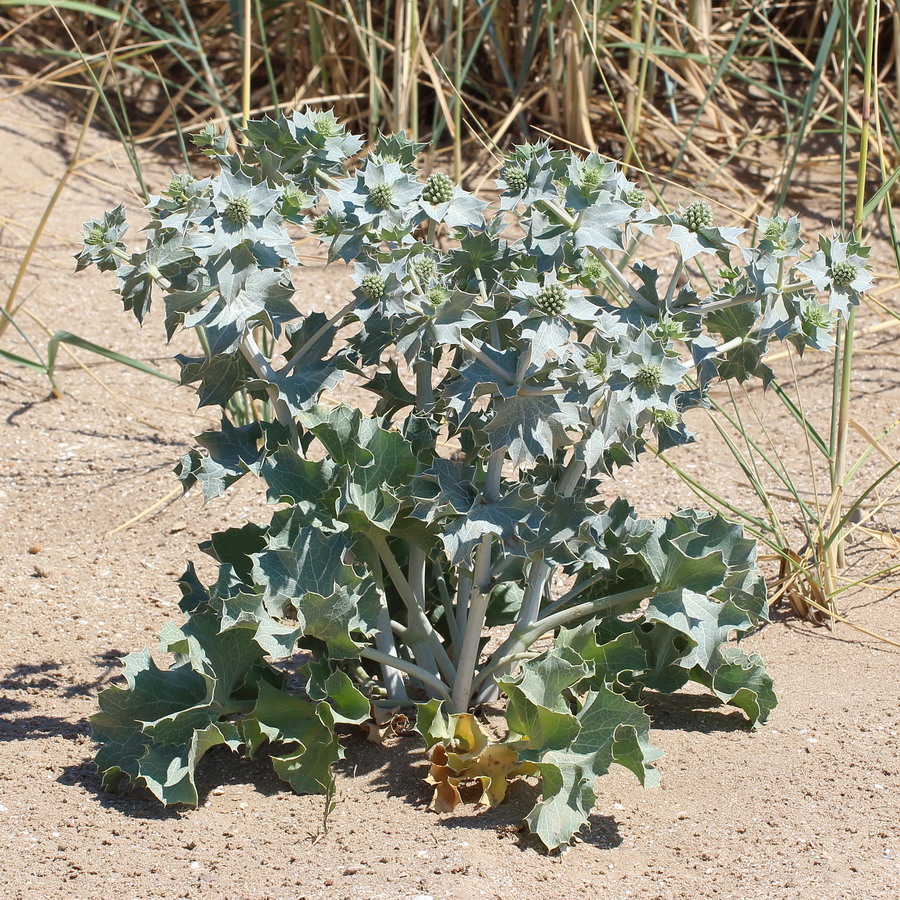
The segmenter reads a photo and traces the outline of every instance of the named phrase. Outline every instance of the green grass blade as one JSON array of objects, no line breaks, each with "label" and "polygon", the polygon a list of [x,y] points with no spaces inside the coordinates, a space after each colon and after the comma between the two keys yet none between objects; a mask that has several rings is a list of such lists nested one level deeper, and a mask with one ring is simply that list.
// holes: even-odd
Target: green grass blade
[{"label": "green grass blade", "polygon": [[67,331],[58,331],[48,342],[46,372],[51,375],[54,371],[59,345],[66,344],[92,353],[174,384],[179,384],[179,379],[169,375],[148,364],[81,338]]}]

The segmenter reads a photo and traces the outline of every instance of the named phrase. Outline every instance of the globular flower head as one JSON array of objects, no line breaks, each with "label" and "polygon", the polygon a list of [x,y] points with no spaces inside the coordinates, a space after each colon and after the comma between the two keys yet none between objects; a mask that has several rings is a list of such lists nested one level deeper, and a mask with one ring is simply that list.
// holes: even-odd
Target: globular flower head
[{"label": "globular flower head", "polygon": [[639,187],[634,187],[625,192],[624,197],[625,202],[634,207],[642,207],[646,200],[646,193]]},{"label": "globular flower head", "polygon": [[603,265],[592,254],[585,258],[582,268],[583,275],[590,283],[596,283],[600,281],[604,273]]},{"label": "globular flower head", "polygon": [[594,351],[587,356],[584,363],[585,370],[598,377],[602,377],[606,370],[606,357],[604,353],[600,351]]},{"label": "globular flower head", "polygon": [[834,321],[833,316],[828,307],[817,303],[811,303],[806,306],[801,314],[805,325],[814,328],[820,328],[829,329]]},{"label": "globular flower head", "polygon": [[309,111],[308,117],[316,133],[321,136],[326,138],[335,137],[341,134],[343,129],[340,123],[331,111]]},{"label": "globular flower head", "polygon": [[584,188],[589,189],[598,187],[604,181],[604,172],[600,167],[587,165],[582,169],[581,176],[581,183]]},{"label": "globular flower head", "polygon": [[251,207],[249,199],[244,195],[233,197],[229,199],[222,214],[225,219],[234,225],[241,226],[245,225],[250,221],[251,213]]},{"label": "globular flower head", "polygon": [[426,293],[427,300],[434,306],[437,306],[443,303],[448,298],[449,294],[448,290],[443,286],[439,284],[434,284],[429,287]]},{"label": "globular flower head", "polygon": [[634,382],[639,386],[648,390],[655,390],[660,386],[662,379],[662,370],[661,366],[655,363],[645,363],[639,366],[634,376]]},{"label": "globular flower head", "polygon": [[360,283],[360,289],[367,298],[373,300],[379,300],[385,295],[386,281],[383,277],[375,273],[369,273],[364,276]]},{"label": "globular flower head", "polygon": [[861,295],[872,287],[873,279],[868,266],[868,250],[851,239],[846,241],[836,235],[830,238],[820,235],[818,251],[809,259],[797,264],[797,269],[809,278],[818,291],[828,291],[830,308],[846,316],[851,306],[859,303]]},{"label": "globular flower head", "polygon": [[831,268],[831,279],[832,283],[840,287],[848,287],[855,279],[859,268],[853,263],[847,260],[843,260],[833,264]]},{"label": "globular flower head", "polygon": [[678,412],[674,409],[669,407],[666,408],[654,410],[654,420],[659,424],[669,428],[675,427],[679,420]]},{"label": "globular flower head", "polygon": [[450,202],[453,197],[453,182],[451,178],[445,174],[438,172],[430,175],[426,180],[423,188],[422,197],[424,201],[433,205],[437,205]]},{"label": "globular flower head", "polygon": [[712,208],[706,201],[700,200],[695,200],[684,210],[683,219],[686,227],[692,231],[697,232],[712,227],[714,218]]},{"label": "globular flower head", "polygon": [[785,229],[784,223],[774,218],[773,220],[769,221],[763,232],[763,237],[766,239],[776,243],[782,239]]},{"label": "globular flower head", "polygon": [[667,343],[644,329],[637,333],[631,328],[629,333],[620,338],[618,350],[610,359],[610,373],[608,380],[613,390],[633,403],[637,411],[648,409],[657,410],[676,407],[678,388],[689,368],[677,355],[667,349]]},{"label": "globular flower head", "polygon": [[83,240],[86,245],[94,246],[98,246],[106,242],[107,229],[100,223],[95,220],[85,225],[83,236]]},{"label": "globular flower head", "polygon": [[432,257],[424,255],[420,255],[412,262],[411,267],[417,277],[422,281],[427,281],[435,277],[437,271],[437,267],[435,261]]},{"label": "globular flower head", "polygon": [[508,164],[501,170],[501,174],[511,192],[516,193],[522,193],[528,188],[528,179],[525,171],[523,167],[517,164]]},{"label": "globular flower head", "polygon": [[372,205],[379,209],[384,210],[390,208],[393,203],[394,197],[393,187],[389,183],[381,182],[373,186],[369,191],[368,198]]},{"label": "globular flower head", "polygon": [[567,304],[567,294],[565,288],[557,282],[551,282],[540,289],[534,297],[533,300],[535,307],[548,316],[556,316],[561,314],[565,311]]}]

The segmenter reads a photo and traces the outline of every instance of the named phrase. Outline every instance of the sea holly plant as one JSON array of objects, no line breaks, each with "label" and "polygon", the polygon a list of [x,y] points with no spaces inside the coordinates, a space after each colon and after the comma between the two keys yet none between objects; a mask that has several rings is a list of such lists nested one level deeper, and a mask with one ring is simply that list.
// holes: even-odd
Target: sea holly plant
[{"label": "sea holly plant", "polygon": [[[167,334],[194,328],[205,352],[180,359],[183,383],[196,386],[200,404],[222,407],[221,427],[203,433],[176,467],[180,480],[213,499],[247,476],[258,480],[272,506],[271,521],[228,526],[200,546],[219,566],[213,584],[202,584],[191,566],[181,580],[183,625],[167,624],[159,648],[174,660],[160,669],[147,650],[125,658],[125,685],[105,689],[93,725],[103,782],[143,784],[165,804],[198,802],[194,768],[205,752],[220,743],[250,756],[269,745],[277,773],[297,791],[331,793],[342,728],[365,722],[375,712],[417,705],[417,728],[427,747],[435,810],[452,811],[466,786],[477,786],[483,804],[498,804],[515,777],[537,777],[543,794],[526,821],[548,849],[566,845],[586,822],[595,800],[595,781],[615,763],[630,768],[645,785],[657,780],[644,692],[672,693],[693,680],[761,725],[776,703],[761,657],[734,643],[767,619],[767,603],[753,542],[722,516],[686,509],[658,519],[642,518],[626,499],[600,500],[618,469],[693,439],[684,417],[719,379],[774,378],[764,359],[771,342],[788,340],[799,348],[828,346],[837,321],[870,285],[865,249],[835,234],[805,258],[796,219],[760,218],[754,241],[720,223],[705,200],[662,213],[613,163],[531,144],[515,148],[500,171],[499,200],[490,207],[443,174],[417,175],[419,145],[402,136],[383,137],[367,152],[329,113],[310,110],[249,123],[240,156],[230,155],[209,128],[197,140],[220,174],[197,180],[179,175],[149,203],[146,249],[127,250],[121,207],[87,224],[78,264],[114,272],[124,306],[141,321],[161,295]],[[318,311],[302,285],[293,241],[305,234],[322,242],[330,259],[352,265],[354,287],[340,310]],[[672,266],[663,273],[637,259],[640,238],[669,241]],[[498,741],[475,716],[489,702],[505,716],[506,734]],[[373,397],[365,409],[333,400],[353,380]],[[303,694],[286,690],[285,669],[302,658]]]}]

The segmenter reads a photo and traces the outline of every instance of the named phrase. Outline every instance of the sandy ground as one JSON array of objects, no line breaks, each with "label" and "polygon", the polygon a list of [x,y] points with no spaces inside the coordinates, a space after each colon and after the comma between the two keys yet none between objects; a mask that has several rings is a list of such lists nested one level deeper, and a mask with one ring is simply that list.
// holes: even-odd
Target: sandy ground
[{"label": "sandy ground", "polygon": [[[266,764],[212,751],[200,766],[201,807],[169,812],[141,792],[112,796],[100,791],[86,718],[96,709],[96,693],[117,673],[117,656],[150,644],[167,618],[178,619],[176,579],[209,531],[256,517],[262,501],[251,483],[203,508],[198,494],[167,503],[132,527],[108,534],[177,487],[171,466],[210,417],[196,414],[191,393],[79,352],[90,373],[63,356],[59,376],[65,397],[53,400],[41,375],[0,361],[0,606],[0,898],[233,898],[237,900],[410,900],[414,898],[594,898],[777,900],[858,900],[900,897],[900,765],[898,761],[897,650],[843,626],[833,634],[782,615],[747,643],[766,657],[782,701],[769,726],[753,734],[738,713],[693,693],[662,704],[650,698],[654,742],[663,748],[662,788],[645,791],[622,769],[599,783],[600,800],[580,842],[562,856],[546,857],[516,829],[536,796],[528,783],[516,783],[503,807],[443,817],[428,812],[422,748],[414,736],[395,738],[382,748],[349,733],[338,777],[337,805],[324,827],[322,798],[294,797]],[[82,221],[119,201],[129,175],[115,144],[95,134],[87,147],[93,158],[68,185],[24,284],[19,322],[38,345],[46,340],[38,320],[175,371],[156,315],[141,332],[124,315],[106,280],[92,273],[73,277],[72,257]],[[4,299],[30,234],[71,153],[75,130],[52,104],[0,101],[0,285]],[[863,341],[853,396],[854,415],[876,433],[895,419],[900,390],[891,354],[900,349],[894,331],[885,330]],[[694,502],[683,484],[656,462],[622,478],[621,487],[647,514]],[[886,579],[874,589],[846,592],[840,608],[867,629],[900,637],[896,583]],[[701,447],[676,458],[724,486],[739,481],[708,425],[701,426]],[[304,273],[306,295],[325,303],[340,292],[346,276],[312,263]],[[828,403],[826,358],[803,365],[804,396],[813,413]],[[886,562],[883,544],[868,536],[849,548],[856,576]],[[803,447],[786,437],[783,452],[804,469]],[[157,185],[168,175],[165,165],[150,163],[147,177]],[[3,347],[28,352],[10,332]]]}]

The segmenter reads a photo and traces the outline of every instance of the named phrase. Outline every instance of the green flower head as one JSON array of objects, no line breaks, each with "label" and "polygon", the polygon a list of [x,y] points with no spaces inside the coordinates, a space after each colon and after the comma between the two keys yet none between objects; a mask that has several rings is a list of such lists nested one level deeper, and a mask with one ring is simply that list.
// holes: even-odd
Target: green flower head
[{"label": "green flower head", "polygon": [[849,261],[835,262],[831,268],[831,279],[834,284],[840,287],[845,287],[850,285],[855,280],[858,270],[856,265]]},{"label": "green flower head", "polygon": [[592,374],[599,377],[603,375],[606,369],[606,359],[605,354],[599,351],[594,351],[586,357],[584,365],[586,370]]},{"label": "green flower head", "polygon": [[421,197],[424,201],[433,205],[437,205],[450,202],[453,197],[453,183],[449,176],[443,173],[434,173],[426,179]]},{"label": "green flower head", "polygon": [[368,298],[374,300],[379,300],[385,295],[385,279],[380,275],[373,273],[369,273],[363,277],[360,283],[360,288],[363,294]]},{"label": "green flower head", "polygon": [[393,188],[390,184],[382,182],[375,185],[369,190],[368,199],[377,208],[383,210],[390,208],[394,199],[394,193]]},{"label": "green flower head", "polygon": [[698,200],[691,203],[685,210],[683,216],[685,225],[692,231],[697,232],[712,227],[714,218],[711,206],[706,201]]},{"label": "green flower head", "polygon": [[555,316],[560,314],[565,311],[567,304],[567,297],[566,292],[563,286],[557,282],[553,282],[542,288],[535,296],[533,302],[537,309],[549,316]]},{"label": "green flower head", "polygon": [[635,208],[642,207],[646,200],[646,193],[639,187],[633,187],[624,194],[624,201]]},{"label": "green flower head", "polygon": [[662,384],[662,369],[658,364],[652,363],[647,363],[642,365],[638,368],[634,378],[635,383],[639,386],[648,390],[655,390]]},{"label": "green flower head", "polygon": [[522,166],[511,164],[504,167],[502,171],[502,175],[508,186],[509,190],[515,193],[522,193],[527,189],[528,185],[527,176]]},{"label": "green flower head", "polygon": [[245,225],[249,222],[251,208],[249,199],[245,196],[237,196],[230,199],[227,204],[223,213],[223,217],[229,222],[237,226],[241,226]]}]

